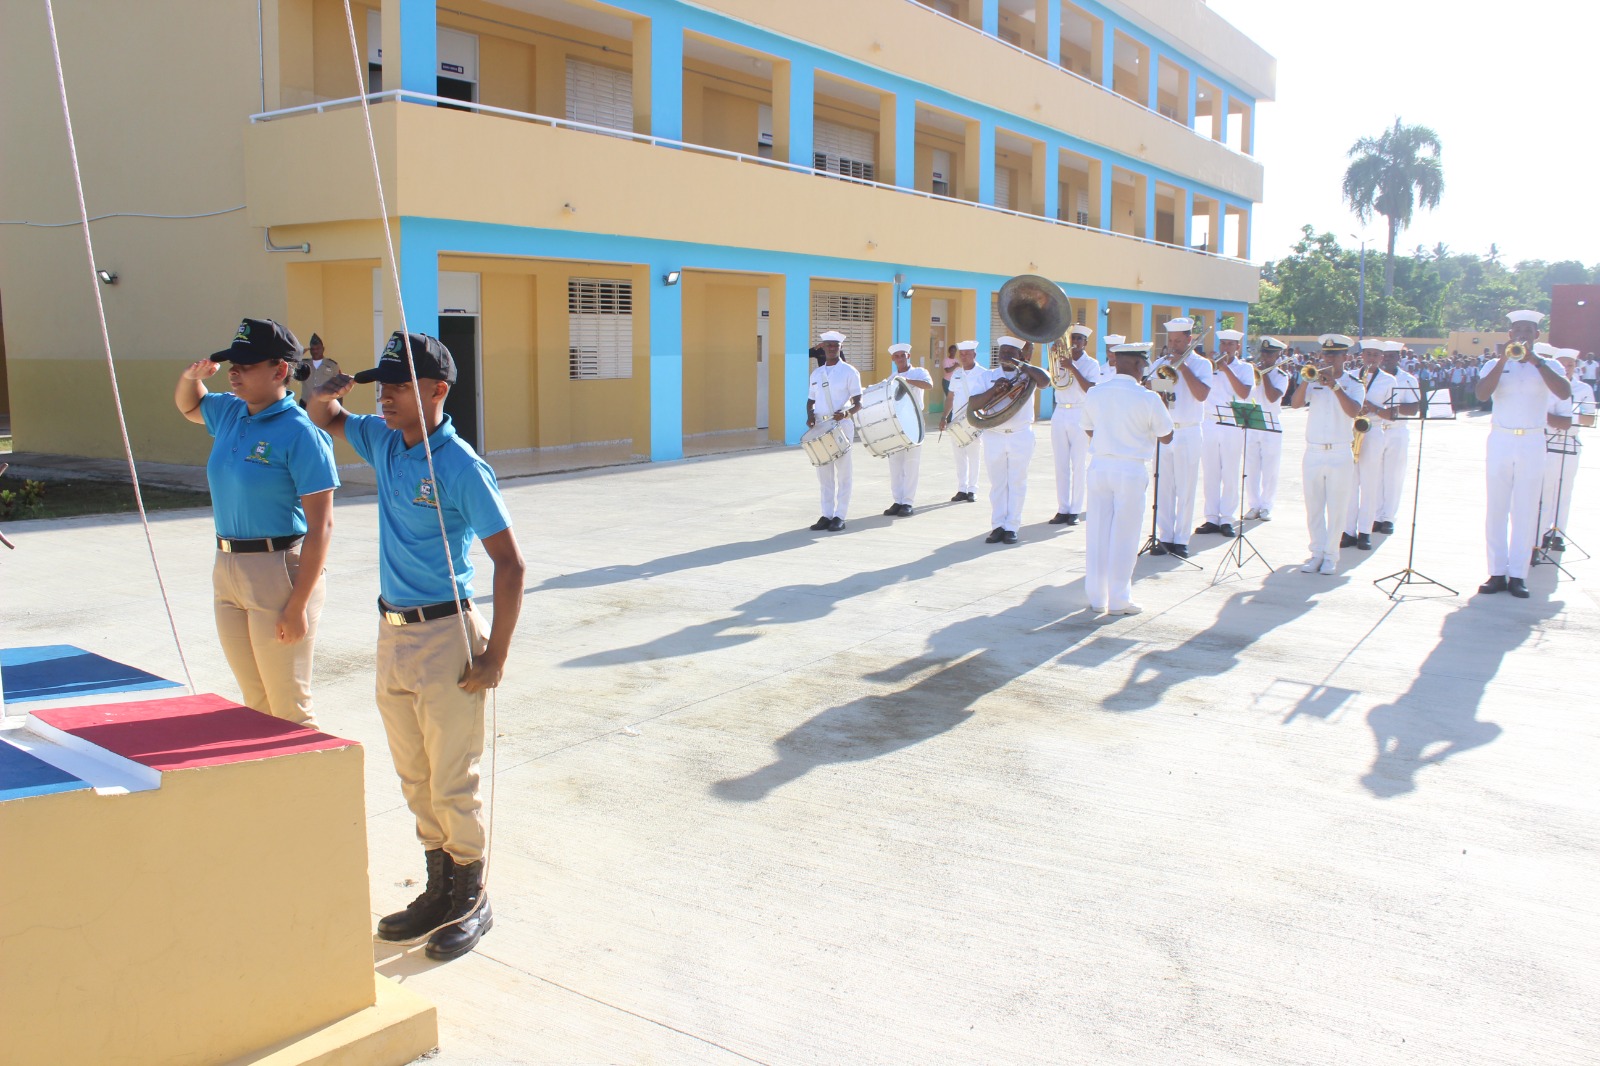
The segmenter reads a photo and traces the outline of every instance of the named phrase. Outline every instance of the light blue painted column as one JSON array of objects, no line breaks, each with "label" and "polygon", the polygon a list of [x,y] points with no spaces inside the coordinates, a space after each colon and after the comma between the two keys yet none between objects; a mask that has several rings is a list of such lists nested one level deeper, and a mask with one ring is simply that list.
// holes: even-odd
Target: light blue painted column
[{"label": "light blue painted column", "polygon": [[1059,174],[1060,148],[1055,142],[1045,141],[1046,158],[1043,175],[1044,187],[1043,205],[1045,216],[1051,219],[1057,219],[1060,212],[1060,187]]},{"label": "light blue painted column", "polygon": [[995,202],[996,143],[995,128],[991,123],[984,121],[979,123],[979,180],[978,201],[983,204],[994,206]]},{"label": "light blue painted column", "polygon": [[990,365],[990,350],[993,340],[990,322],[991,318],[991,306],[993,295],[997,290],[994,286],[980,282],[975,287],[975,307],[974,338],[977,343],[976,357],[978,364],[986,366]]},{"label": "light blue painted column", "polygon": [[1156,325],[1153,321],[1153,307],[1149,304],[1142,304],[1140,313],[1142,317],[1142,327],[1143,335],[1140,341],[1152,341],[1156,340],[1155,331]]},{"label": "light blue painted column", "polygon": [[1144,233],[1145,239],[1156,240],[1156,177],[1152,174],[1145,174]]},{"label": "light blue painted column", "polygon": [[1185,122],[1192,130],[1195,126],[1197,107],[1198,73],[1190,67],[1187,72],[1187,90]]},{"label": "light blue painted column", "polygon": [[[411,220],[401,219],[399,226],[397,256],[406,329],[436,337],[439,327],[439,279],[438,248],[434,242],[419,235],[417,226]],[[392,294],[385,293],[386,305]]]},{"label": "light blue painted column", "polygon": [[1218,140],[1225,144],[1228,140],[1227,136],[1228,118],[1230,103],[1230,96],[1226,89],[1219,89],[1219,105]]},{"label": "light blue painted column", "polygon": [[1149,68],[1146,72],[1148,85],[1147,92],[1148,108],[1159,113],[1159,91],[1160,57],[1152,47],[1149,51]]},{"label": "light blue painted column", "polygon": [[1107,88],[1114,88],[1115,52],[1115,27],[1108,21],[1103,21],[1102,26],[1102,61],[1101,84]]},{"label": "light blue painted column", "polygon": [[1253,205],[1246,202],[1243,206],[1244,214],[1245,238],[1238,252],[1238,258],[1247,260],[1251,259],[1251,245],[1254,239],[1253,214]]},{"label": "light blue painted column", "polygon": [[916,187],[916,163],[915,140],[916,100],[905,94],[896,96],[895,109],[895,169],[894,184],[900,187],[911,188]]},{"label": "light blue painted column", "polygon": [[1113,166],[1109,160],[1102,160],[1100,168],[1100,209],[1101,229],[1107,232],[1113,231],[1112,207],[1113,203]]},{"label": "light blue painted column", "polygon": [[804,274],[785,274],[783,285],[784,327],[784,440],[791,445],[798,444],[806,429],[806,407],[812,363],[807,354],[811,346],[810,325],[810,279]]},{"label": "light blue painted column", "polygon": [[789,163],[809,168],[813,166],[815,73],[812,67],[792,61],[790,69],[789,108]]},{"label": "light blue painted column", "polygon": [[982,32],[997,37],[999,33],[999,0],[982,0]]},{"label": "light blue painted column", "polygon": [[681,141],[683,133],[683,25],[675,20],[658,16],[651,19],[650,30],[650,80],[651,132],[654,136]]},{"label": "light blue painted column", "polygon": [[1178,221],[1181,227],[1182,242],[1185,248],[1190,248],[1193,244],[1192,236],[1193,208],[1193,192],[1188,187],[1179,188],[1179,193],[1181,217]]},{"label": "light blue painted column", "polygon": [[669,270],[678,270],[682,265],[675,261],[671,264],[651,263],[649,336],[650,458],[654,461],[674,460],[683,458],[683,419],[682,284],[667,286],[662,279]]},{"label": "light blue painted column", "polygon": [[1060,66],[1061,24],[1061,0],[1049,0],[1048,4],[1045,30],[1046,36],[1046,58],[1053,64]]},{"label": "light blue painted column", "polygon": [[[894,286],[893,343],[911,343],[911,322],[912,300],[902,297],[903,286]],[[907,274],[906,286],[914,286],[915,278]],[[913,358],[917,355],[913,351]]]},{"label": "light blue painted column", "polygon": [[403,0],[400,11],[401,27],[400,88],[432,96],[437,94],[438,87],[437,48],[437,6],[435,0]]}]

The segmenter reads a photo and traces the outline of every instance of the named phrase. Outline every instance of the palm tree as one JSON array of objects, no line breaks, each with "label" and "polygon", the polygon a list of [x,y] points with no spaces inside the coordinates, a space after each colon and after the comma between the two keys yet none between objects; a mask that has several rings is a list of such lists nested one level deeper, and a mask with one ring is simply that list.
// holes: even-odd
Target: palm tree
[{"label": "palm tree", "polygon": [[1366,224],[1377,214],[1385,217],[1388,227],[1387,257],[1385,269],[1385,296],[1393,297],[1396,241],[1400,231],[1410,225],[1417,204],[1429,209],[1439,205],[1443,188],[1439,138],[1435,131],[1425,126],[1406,126],[1397,117],[1394,126],[1376,138],[1362,138],[1347,152],[1352,161],[1343,177],[1343,196],[1361,223]]}]

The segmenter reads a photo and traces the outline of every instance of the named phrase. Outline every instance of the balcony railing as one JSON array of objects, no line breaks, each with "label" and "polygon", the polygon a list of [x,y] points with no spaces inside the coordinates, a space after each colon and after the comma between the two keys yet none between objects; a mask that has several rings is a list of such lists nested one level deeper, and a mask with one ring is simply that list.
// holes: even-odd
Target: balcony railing
[{"label": "balcony railing", "polygon": [[[757,164],[769,168],[815,176],[919,198],[950,203],[1162,248],[1200,255],[1223,262],[1243,263],[1247,260],[1181,244],[1174,244],[1055,218],[836,173],[789,162],[614,128],[518,111],[407,90],[388,90],[366,96],[369,105],[388,101],[424,104],[472,111],[547,126],[630,140],[651,145]],[[348,97],[250,115],[251,123],[264,123],[303,114],[321,113],[361,106],[362,97]]]}]

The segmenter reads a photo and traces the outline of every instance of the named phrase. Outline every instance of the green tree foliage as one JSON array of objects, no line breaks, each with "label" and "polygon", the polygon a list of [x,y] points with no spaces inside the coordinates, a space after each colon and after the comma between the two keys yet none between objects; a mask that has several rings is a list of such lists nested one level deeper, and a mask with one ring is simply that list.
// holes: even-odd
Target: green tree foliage
[{"label": "green tree foliage", "polygon": [[1342,186],[1343,197],[1363,225],[1379,214],[1387,221],[1387,249],[1383,290],[1386,297],[1394,296],[1396,268],[1396,244],[1399,233],[1411,223],[1416,207],[1437,208],[1444,188],[1438,134],[1426,126],[1405,126],[1398,117],[1392,127],[1376,138],[1361,138],[1348,152],[1351,161],[1345,173]]}]

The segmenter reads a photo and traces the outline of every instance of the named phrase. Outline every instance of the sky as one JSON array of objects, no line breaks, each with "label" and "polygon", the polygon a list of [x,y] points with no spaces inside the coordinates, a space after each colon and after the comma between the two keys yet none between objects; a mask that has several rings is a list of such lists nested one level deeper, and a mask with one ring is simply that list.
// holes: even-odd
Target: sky
[{"label": "sky", "polygon": [[1439,209],[1418,212],[1397,240],[1397,252],[1444,243],[1451,251],[1486,254],[1495,243],[1508,264],[1524,259],[1600,261],[1600,0],[1523,0],[1514,4],[1460,0],[1210,0],[1210,7],[1277,58],[1277,99],[1259,105],[1256,145],[1265,173],[1265,199],[1253,213],[1251,256],[1257,263],[1287,255],[1305,223],[1336,234],[1343,245],[1357,246],[1351,235],[1367,237],[1381,249],[1388,237],[1381,215],[1363,227],[1343,204],[1340,189],[1349,149],[1361,136],[1377,137],[1396,120],[1432,127],[1440,137],[1445,188]]}]

